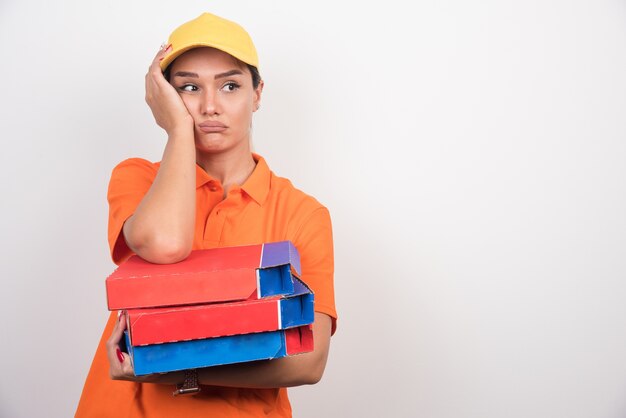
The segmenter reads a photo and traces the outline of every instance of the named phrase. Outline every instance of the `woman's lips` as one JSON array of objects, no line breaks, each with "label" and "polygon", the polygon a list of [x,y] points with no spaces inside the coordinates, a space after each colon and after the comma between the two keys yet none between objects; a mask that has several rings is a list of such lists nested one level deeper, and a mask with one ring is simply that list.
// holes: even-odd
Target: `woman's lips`
[{"label": "woman's lips", "polygon": [[214,121],[207,121],[199,124],[198,127],[202,132],[209,133],[223,132],[227,127],[227,126],[220,122]]}]

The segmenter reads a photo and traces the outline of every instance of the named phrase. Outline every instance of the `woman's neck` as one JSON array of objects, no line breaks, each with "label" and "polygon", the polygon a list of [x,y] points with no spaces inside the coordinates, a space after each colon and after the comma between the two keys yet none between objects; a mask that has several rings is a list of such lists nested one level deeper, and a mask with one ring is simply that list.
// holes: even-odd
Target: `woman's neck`
[{"label": "woman's neck", "polygon": [[224,197],[233,185],[242,185],[254,171],[256,164],[249,149],[244,150],[232,150],[217,154],[209,154],[197,155],[197,164],[213,178],[220,181],[224,190]]}]

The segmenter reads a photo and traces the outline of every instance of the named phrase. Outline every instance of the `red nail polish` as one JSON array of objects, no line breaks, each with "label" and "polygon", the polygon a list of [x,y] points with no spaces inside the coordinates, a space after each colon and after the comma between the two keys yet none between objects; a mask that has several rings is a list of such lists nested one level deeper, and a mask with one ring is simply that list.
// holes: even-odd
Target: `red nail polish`
[{"label": "red nail polish", "polygon": [[119,347],[116,349],[116,353],[118,358],[121,364],[122,363],[124,362],[124,357]]}]

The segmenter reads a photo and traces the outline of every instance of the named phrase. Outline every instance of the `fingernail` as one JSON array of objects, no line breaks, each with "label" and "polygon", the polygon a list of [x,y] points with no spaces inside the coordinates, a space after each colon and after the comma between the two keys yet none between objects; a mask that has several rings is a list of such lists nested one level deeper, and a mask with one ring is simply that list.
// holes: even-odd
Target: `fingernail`
[{"label": "fingernail", "polygon": [[121,364],[122,363],[124,362],[124,357],[119,347],[116,349],[116,353],[118,358]]},{"label": "fingernail", "polygon": [[120,311],[120,313],[118,317],[118,321],[120,321],[121,323],[123,316],[124,318],[124,311]]}]

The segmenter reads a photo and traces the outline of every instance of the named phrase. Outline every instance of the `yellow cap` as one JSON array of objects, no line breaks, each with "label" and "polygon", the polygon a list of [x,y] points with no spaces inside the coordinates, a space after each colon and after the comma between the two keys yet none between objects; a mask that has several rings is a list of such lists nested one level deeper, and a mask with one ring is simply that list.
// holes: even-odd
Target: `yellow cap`
[{"label": "yellow cap", "polygon": [[212,47],[225,52],[245,63],[258,68],[258,56],[250,35],[238,24],[209,13],[204,13],[195,19],[183,24],[173,31],[167,42],[172,45],[170,53],[159,63],[163,72],[173,60],[188,50],[198,47]]}]

